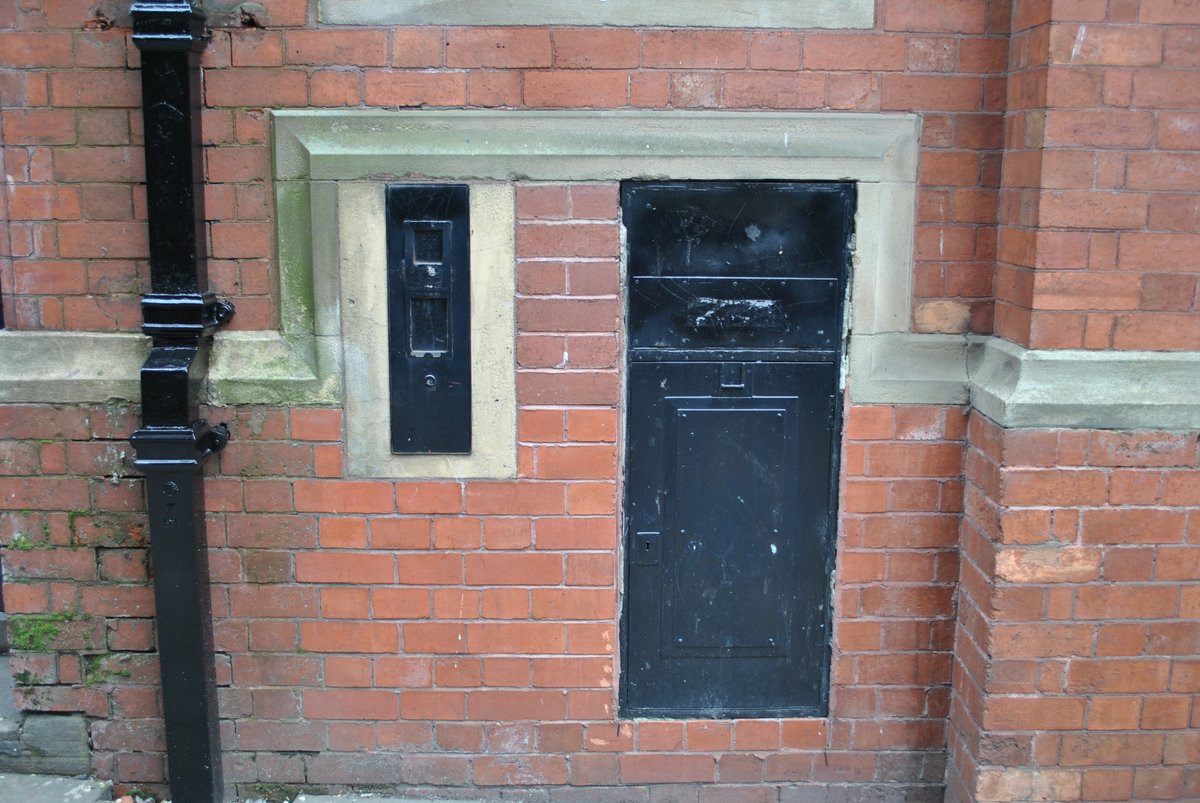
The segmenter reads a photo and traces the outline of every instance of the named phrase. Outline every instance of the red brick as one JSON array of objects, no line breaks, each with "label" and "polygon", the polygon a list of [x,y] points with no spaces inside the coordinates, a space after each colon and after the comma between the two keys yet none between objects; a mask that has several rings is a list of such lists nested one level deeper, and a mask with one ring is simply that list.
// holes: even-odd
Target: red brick
[{"label": "red brick", "polygon": [[605,479],[615,477],[617,465],[616,450],[614,446],[604,445],[602,446],[564,446],[542,447],[537,450],[537,476],[544,479]]},{"label": "red brick", "polygon": [[238,654],[233,656],[233,675],[237,683],[253,686],[279,686],[312,685],[317,683],[320,676],[321,664],[320,659],[309,656],[285,655],[254,655]]},{"label": "red brick", "polygon": [[93,616],[124,616],[143,617],[152,616],[154,612],[153,589],[144,586],[110,585],[109,586],[83,587],[81,595],[81,604],[84,611]]},{"label": "red brick", "polygon": [[[1174,195],[1153,195],[1151,200],[1149,228],[1153,229],[1183,232],[1200,230],[1200,210],[1180,205]],[[1165,299],[1161,297],[1153,300],[1146,299],[1144,309],[1190,309],[1192,296],[1190,284],[1179,290],[1179,297],[1173,300],[1167,300],[1165,306],[1157,306]],[[1152,277],[1160,280],[1167,277]],[[1176,281],[1186,277],[1175,277]],[[1200,123],[1196,129],[1200,133]],[[1147,292],[1145,296],[1150,297],[1151,293]]]},{"label": "red brick", "polygon": [[[516,193],[517,212],[519,220],[563,220],[570,217],[569,184],[548,184],[523,182],[517,186]],[[537,269],[552,268],[558,271],[561,277],[563,266],[556,264],[545,265],[531,264],[522,264],[519,269],[523,273]],[[543,292],[563,292],[566,284],[558,283],[547,288]]]},{"label": "red brick", "polygon": [[441,66],[444,30],[436,28],[403,28],[392,31],[392,66],[413,68],[434,67]]},{"label": "red brick", "polygon": [[0,66],[8,68],[57,67],[71,66],[72,38],[71,33],[59,33],[24,31],[7,31],[0,34]]},{"label": "red brick", "polygon": [[341,411],[336,409],[310,408],[295,408],[290,411],[291,433],[293,438],[301,440],[324,441],[337,441],[341,439]]},{"label": "red brick", "polygon": [[1133,771],[1129,769],[1086,769],[1084,773],[1082,790],[1085,800],[1129,800],[1132,796]]},{"label": "red brick", "polygon": [[10,145],[56,145],[71,144],[76,141],[76,126],[75,113],[65,109],[6,109],[3,113],[3,122],[6,142]]},{"label": "red brick", "polygon": [[305,106],[308,101],[307,74],[298,70],[241,69],[234,70],[209,70],[205,72],[205,98],[210,107],[251,107]]},{"label": "red brick", "polygon": [[616,597],[610,589],[554,589],[534,588],[531,593],[532,603],[532,618],[538,619],[608,620],[614,618],[616,613]]},{"label": "red brick", "polygon": [[1024,623],[1015,625],[995,624],[991,635],[993,655],[1007,658],[1089,656],[1092,650],[1094,626],[1086,624],[1063,624]]},{"label": "red brick", "polygon": [[779,72],[727,73],[725,81],[725,91],[726,105],[731,108],[812,109],[825,106],[825,78],[818,74]]},{"label": "red brick", "polygon": [[331,552],[324,550],[320,552],[301,552],[296,555],[296,578],[300,582],[370,584],[385,584],[395,582],[395,561],[392,554]]},{"label": "red brick", "polygon": [[232,616],[250,618],[316,618],[318,610],[316,590],[309,588],[295,588],[256,586],[230,588],[230,611]]},{"label": "red brick", "polygon": [[27,478],[0,478],[0,499],[7,510],[41,510],[86,509],[89,505],[87,482],[82,480],[35,477]]},{"label": "red brick", "polygon": [[388,43],[385,32],[360,28],[354,30],[288,31],[286,35],[286,59],[289,64],[372,66],[383,66],[387,64]]},{"label": "red brick", "polygon": [[[628,76],[625,72],[615,70],[593,71],[561,70],[540,70],[526,73],[524,80],[524,101],[529,107],[558,108],[612,108],[625,105],[627,101]],[[519,248],[518,253],[525,253]]]},{"label": "red brick", "polygon": [[566,581],[568,585],[592,586],[612,584],[615,580],[615,562],[612,555],[597,554],[569,555],[567,556]]},{"label": "red brick", "polygon": [[795,70],[800,68],[800,45],[801,39],[798,33],[783,31],[756,31],[751,33],[749,66],[753,69],[778,70]]},{"label": "red brick", "polygon": [[473,780],[478,784],[513,786],[519,786],[541,784],[565,784],[567,779],[567,768],[565,756],[533,756],[527,757],[505,756],[481,756],[472,760]]},{"label": "red brick", "polygon": [[[610,332],[616,329],[619,311],[617,302],[612,300],[525,299],[517,300],[517,322],[521,332]],[[565,231],[560,227],[550,231]]]},{"label": "red brick", "polygon": [[[1108,310],[1137,309],[1139,304],[1139,277],[1121,273],[1110,273],[1088,272],[1085,277],[1082,272],[1055,272],[1039,271],[1035,278],[1035,304],[1039,309],[1058,310]],[[1100,199],[1089,198],[1081,209],[1070,211],[1065,214],[1088,216],[1085,209],[1093,203],[1102,203]],[[1064,210],[1060,207],[1056,213],[1063,214]]]},{"label": "red brick", "polygon": [[893,408],[889,406],[864,406],[856,405],[849,408],[845,426],[845,434],[848,439],[855,440],[883,440],[890,439],[893,435],[894,431]]},{"label": "red brick", "polygon": [[321,617],[328,619],[365,619],[370,617],[369,592],[367,588],[354,586],[325,588],[320,589],[321,611]]},{"label": "red brick", "polygon": [[1170,66],[1200,66],[1200,47],[1196,47],[1200,40],[1200,27],[1169,26],[1167,30],[1164,48],[1164,64]]},{"label": "red brick", "polygon": [[395,487],[397,510],[402,513],[458,513],[462,509],[461,485],[454,483],[398,483]]},{"label": "red brick", "polygon": [[58,226],[60,256],[71,258],[146,258],[149,248],[145,224],[124,222],[64,222]]},{"label": "red brick", "polygon": [[959,523],[957,516],[907,516],[891,515],[879,517],[869,517],[864,524],[864,545],[875,548],[882,547],[951,547],[957,542]]},{"label": "red brick", "polygon": [[519,691],[486,690],[471,692],[468,696],[468,714],[473,719],[500,721],[527,720],[542,721],[562,719],[565,714],[565,698],[561,691]]},{"label": "red brick", "polygon": [[625,784],[655,783],[712,783],[715,776],[715,762],[713,757],[704,755],[626,753],[620,757],[620,781]]},{"label": "red brick", "polygon": [[276,31],[267,31],[263,29],[250,28],[236,31],[231,38],[231,49],[230,64],[236,67],[274,67],[282,64],[283,41],[282,33]]},{"label": "red brick", "polygon": [[1176,615],[1178,599],[1178,588],[1169,586],[1085,586],[1076,590],[1076,616],[1081,619],[1161,619]]},{"label": "red brick", "polygon": [[982,81],[976,78],[955,76],[899,75],[884,75],[882,81],[882,108],[886,110],[915,110],[976,111],[982,109]]},{"label": "red brick", "polygon": [[447,66],[473,68],[484,67],[519,68],[550,67],[552,60],[552,47],[549,30],[533,28],[464,28],[449,30],[446,39]]},{"label": "red brick", "polygon": [[1148,697],[1142,705],[1141,714],[1141,727],[1145,730],[1169,730],[1184,729],[1188,724],[1189,699],[1183,696],[1175,697]]},{"label": "red brick", "polygon": [[389,513],[395,510],[392,483],[361,481],[305,481],[295,482],[295,502],[297,510],[303,512],[336,513]]},{"label": "red brick", "polygon": [[1103,544],[1153,543],[1177,543],[1183,541],[1186,518],[1184,512],[1139,508],[1089,510],[1084,512],[1082,539],[1084,543]]},{"label": "red brick", "polygon": [[505,622],[501,623],[472,623],[467,625],[467,643],[472,653],[527,655],[538,654],[562,654],[566,648],[564,625],[548,623]]},{"label": "red brick", "polygon": [[378,549],[428,549],[431,545],[431,528],[428,519],[393,519],[371,518],[371,545]]},{"label": "red brick", "polygon": [[1163,736],[1151,734],[1071,734],[1063,736],[1061,760],[1063,766],[1110,766],[1158,764],[1163,746]]},{"label": "red brick", "polygon": [[208,168],[208,177],[210,182],[235,182],[262,181],[269,173],[269,153],[265,148],[255,146],[251,147],[225,147],[205,150]]},{"label": "red brick", "polygon": [[1054,62],[1073,65],[1141,66],[1156,66],[1162,63],[1164,34],[1163,29],[1149,26],[1101,25],[1092,23],[1084,25],[1063,24],[1051,26],[1050,35],[1050,59]]},{"label": "red brick", "polygon": [[1192,258],[1200,246],[1200,234],[1126,233],[1121,235],[1120,267],[1130,269],[1164,271],[1190,271],[1193,263]]},{"label": "red brick", "polygon": [[401,717],[405,719],[430,720],[438,721],[445,720],[461,720],[465,718],[466,696],[464,692],[436,691],[409,691],[401,691]]},{"label": "red brick", "polygon": [[16,549],[7,550],[5,554],[6,570],[21,578],[58,578],[84,581],[97,579],[96,567],[97,555],[96,551],[91,549],[57,549],[40,547],[28,550]]},{"label": "red brick", "polygon": [[670,84],[670,76],[661,72],[636,72],[631,74],[629,81],[629,104],[634,107],[645,108],[665,108],[669,102]]},{"label": "red brick", "polygon": [[551,31],[554,47],[554,66],[562,68],[602,69],[637,67],[640,59],[640,36],[637,31],[596,28],[564,28]]},{"label": "red brick", "polygon": [[1139,12],[1139,21],[1146,23],[1186,24],[1200,24],[1200,8],[1187,0],[1142,0]]},{"label": "red brick", "polygon": [[513,554],[492,553],[467,555],[465,559],[465,574],[467,583],[473,585],[559,585],[563,578],[563,562],[561,556],[554,554],[525,553]]},{"label": "red brick", "polygon": [[748,60],[748,43],[746,35],[738,31],[692,30],[676,30],[672,31],[648,31],[643,34],[642,55],[643,66],[649,67],[707,69],[725,69],[746,67]]},{"label": "red brick", "polygon": [[1141,193],[1117,192],[1100,192],[1094,191],[1048,191],[1041,194],[1039,222],[1047,227],[1135,229],[1145,226],[1149,205],[1149,197]]},{"label": "red brick", "polygon": [[17,293],[65,295],[86,292],[86,275],[83,261],[52,261],[48,260],[26,261],[13,261],[13,291]]},{"label": "red brick", "polygon": [[616,528],[614,520],[610,518],[588,518],[572,517],[539,519],[536,524],[536,546],[540,549],[562,550],[567,549],[613,549],[616,541]]},{"label": "red brick", "polygon": [[[524,257],[614,257],[618,255],[620,231],[618,227],[609,223],[592,223],[569,222],[565,223],[522,223],[517,226],[516,243],[518,254]],[[588,301],[525,301],[522,306],[526,318],[536,310],[535,321],[549,311],[560,312],[552,321],[562,324],[565,313],[586,310],[592,312],[597,318],[586,331],[610,331],[615,327],[616,305],[609,301],[592,302]],[[575,329],[558,331],[580,331]]]},{"label": "red brick", "polygon": [[320,524],[320,542],[322,547],[329,548],[363,548],[367,546],[366,523],[365,518],[351,517],[322,517]]},{"label": "red brick", "polygon": [[1193,314],[1149,313],[1116,316],[1116,327],[1113,337],[1113,346],[1118,349],[1179,350],[1200,350],[1200,318]]},{"label": "red brick", "polygon": [[304,650],[314,652],[378,653],[393,654],[399,649],[399,632],[395,624],[360,622],[338,621],[328,622],[306,621],[300,623],[300,645]]},{"label": "red brick", "polygon": [[395,720],[399,714],[398,695],[394,692],[379,690],[331,690],[309,689],[304,691],[304,716],[309,719],[391,720]]},{"label": "red brick", "polygon": [[1196,80],[1200,73],[1194,70],[1178,69],[1149,69],[1138,71],[1134,77],[1134,90],[1133,99],[1134,105],[1149,108],[1178,109],[1194,109],[1200,105],[1200,83]]},{"label": "red brick", "polygon": [[869,586],[862,591],[862,601],[863,612],[870,616],[893,617],[924,617],[950,614],[952,607],[953,589],[949,587]]},{"label": "red brick", "polygon": [[1128,169],[1126,183],[1129,188],[1169,191],[1192,191],[1200,180],[1200,154],[1188,153],[1154,153],[1131,153],[1127,159]]},{"label": "red brick", "polygon": [[565,496],[563,483],[490,483],[474,482],[467,485],[466,500],[466,512],[470,514],[516,514],[520,515],[561,514],[565,512]]},{"label": "red brick", "polygon": [[907,444],[885,443],[868,446],[868,476],[920,477],[955,476],[962,474],[963,448],[957,444]]},{"label": "red brick", "polygon": [[891,35],[831,34],[809,33],[803,39],[803,59],[805,68],[819,70],[851,70],[892,71],[905,69],[905,37]]},{"label": "red brick", "polygon": [[363,101],[362,79],[360,73],[335,70],[313,71],[310,77],[309,91],[311,105],[321,107],[358,106]]},{"label": "red brick", "polygon": [[411,70],[407,71],[384,71],[372,70],[365,73],[365,98],[368,105],[377,106],[452,106],[466,104],[466,73],[431,72]]},{"label": "red brick", "polygon": [[888,0],[882,27],[888,30],[926,32],[931,31],[942,31],[952,33],[984,33],[987,17],[985,0],[956,0],[939,5],[936,14],[930,14],[927,6],[918,0]]},{"label": "red brick", "polygon": [[1100,471],[1047,469],[1003,469],[1002,473],[1004,488],[1004,500],[1011,505],[1089,505],[1102,504],[1106,496],[1105,477]]},{"label": "red brick", "polygon": [[462,558],[455,554],[411,554],[401,556],[398,560],[398,582],[407,585],[448,584],[461,583],[463,578]]},{"label": "red brick", "polygon": [[972,73],[1003,73],[1007,67],[1008,43],[1004,38],[962,38],[959,43],[959,67],[963,72]]}]

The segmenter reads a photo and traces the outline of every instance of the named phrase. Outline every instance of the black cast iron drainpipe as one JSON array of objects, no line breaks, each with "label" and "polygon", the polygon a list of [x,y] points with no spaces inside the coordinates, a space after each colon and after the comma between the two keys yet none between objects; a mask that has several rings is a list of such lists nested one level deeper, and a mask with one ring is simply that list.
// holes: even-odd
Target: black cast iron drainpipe
[{"label": "black cast iron drainpipe", "polygon": [[132,436],[136,465],[145,476],[169,780],[173,803],[219,803],[223,798],[202,477],[199,470],[207,457],[223,448],[230,434],[224,424],[211,427],[198,417],[199,393],[206,369],[210,335],[233,314],[233,306],[208,292],[200,121],[200,54],[208,41],[204,14],[186,2],[133,2],[133,41],[141,52],[151,291],[142,296],[143,332],[152,338],[152,349],[141,370],[142,426]]}]

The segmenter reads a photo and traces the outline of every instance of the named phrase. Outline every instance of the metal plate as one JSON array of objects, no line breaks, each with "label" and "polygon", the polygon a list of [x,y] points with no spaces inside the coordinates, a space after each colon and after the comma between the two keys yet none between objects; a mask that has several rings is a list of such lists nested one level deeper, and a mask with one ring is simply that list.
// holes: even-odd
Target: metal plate
[{"label": "metal plate", "polygon": [[725,717],[825,714],[828,705],[830,589],[836,519],[835,485],[840,402],[837,380],[842,347],[843,298],[847,280],[854,194],[853,185],[770,182],[625,183],[622,198],[630,277],[628,303],[629,348],[626,459],[627,582],[623,611],[622,711],[629,715]]}]

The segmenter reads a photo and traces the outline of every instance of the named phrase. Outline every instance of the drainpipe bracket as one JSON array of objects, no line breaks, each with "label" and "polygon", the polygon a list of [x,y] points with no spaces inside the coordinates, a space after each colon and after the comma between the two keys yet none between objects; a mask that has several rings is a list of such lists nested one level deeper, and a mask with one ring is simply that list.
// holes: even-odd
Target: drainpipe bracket
[{"label": "drainpipe bracket", "polygon": [[202,51],[207,44],[211,35],[206,26],[206,17],[202,10],[194,8],[187,2],[134,2],[130,10],[133,21],[133,42],[141,51]]},{"label": "drainpipe bracket", "polygon": [[143,315],[142,332],[155,338],[166,338],[171,340],[198,339],[212,334],[234,315],[234,307],[232,303],[210,293],[150,293],[143,296],[141,304]]},{"label": "drainpipe bracket", "polygon": [[130,438],[136,453],[134,464],[139,470],[164,470],[195,471],[213,454],[222,450],[229,440],[229,431],[226,423],[210,426],[207,421],[200,419],[188,426],[178,427],[148,427],[137,430]]}]

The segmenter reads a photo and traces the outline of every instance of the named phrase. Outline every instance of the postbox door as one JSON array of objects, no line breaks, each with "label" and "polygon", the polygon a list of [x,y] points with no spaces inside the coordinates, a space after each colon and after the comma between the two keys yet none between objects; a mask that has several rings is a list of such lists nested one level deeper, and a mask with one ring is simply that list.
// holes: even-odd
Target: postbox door
[{"label": "postbox door", "polygon": [[828,695],[830,583],[836,522],[834,492],[840,397],[838,389],[842,309],[854,188],[844,184],[690,182],[624,185],[623,196],[630,273],[625,495],[626,590],[623,611],[622,709],[626,714],[717,717],[822,714]]}]

